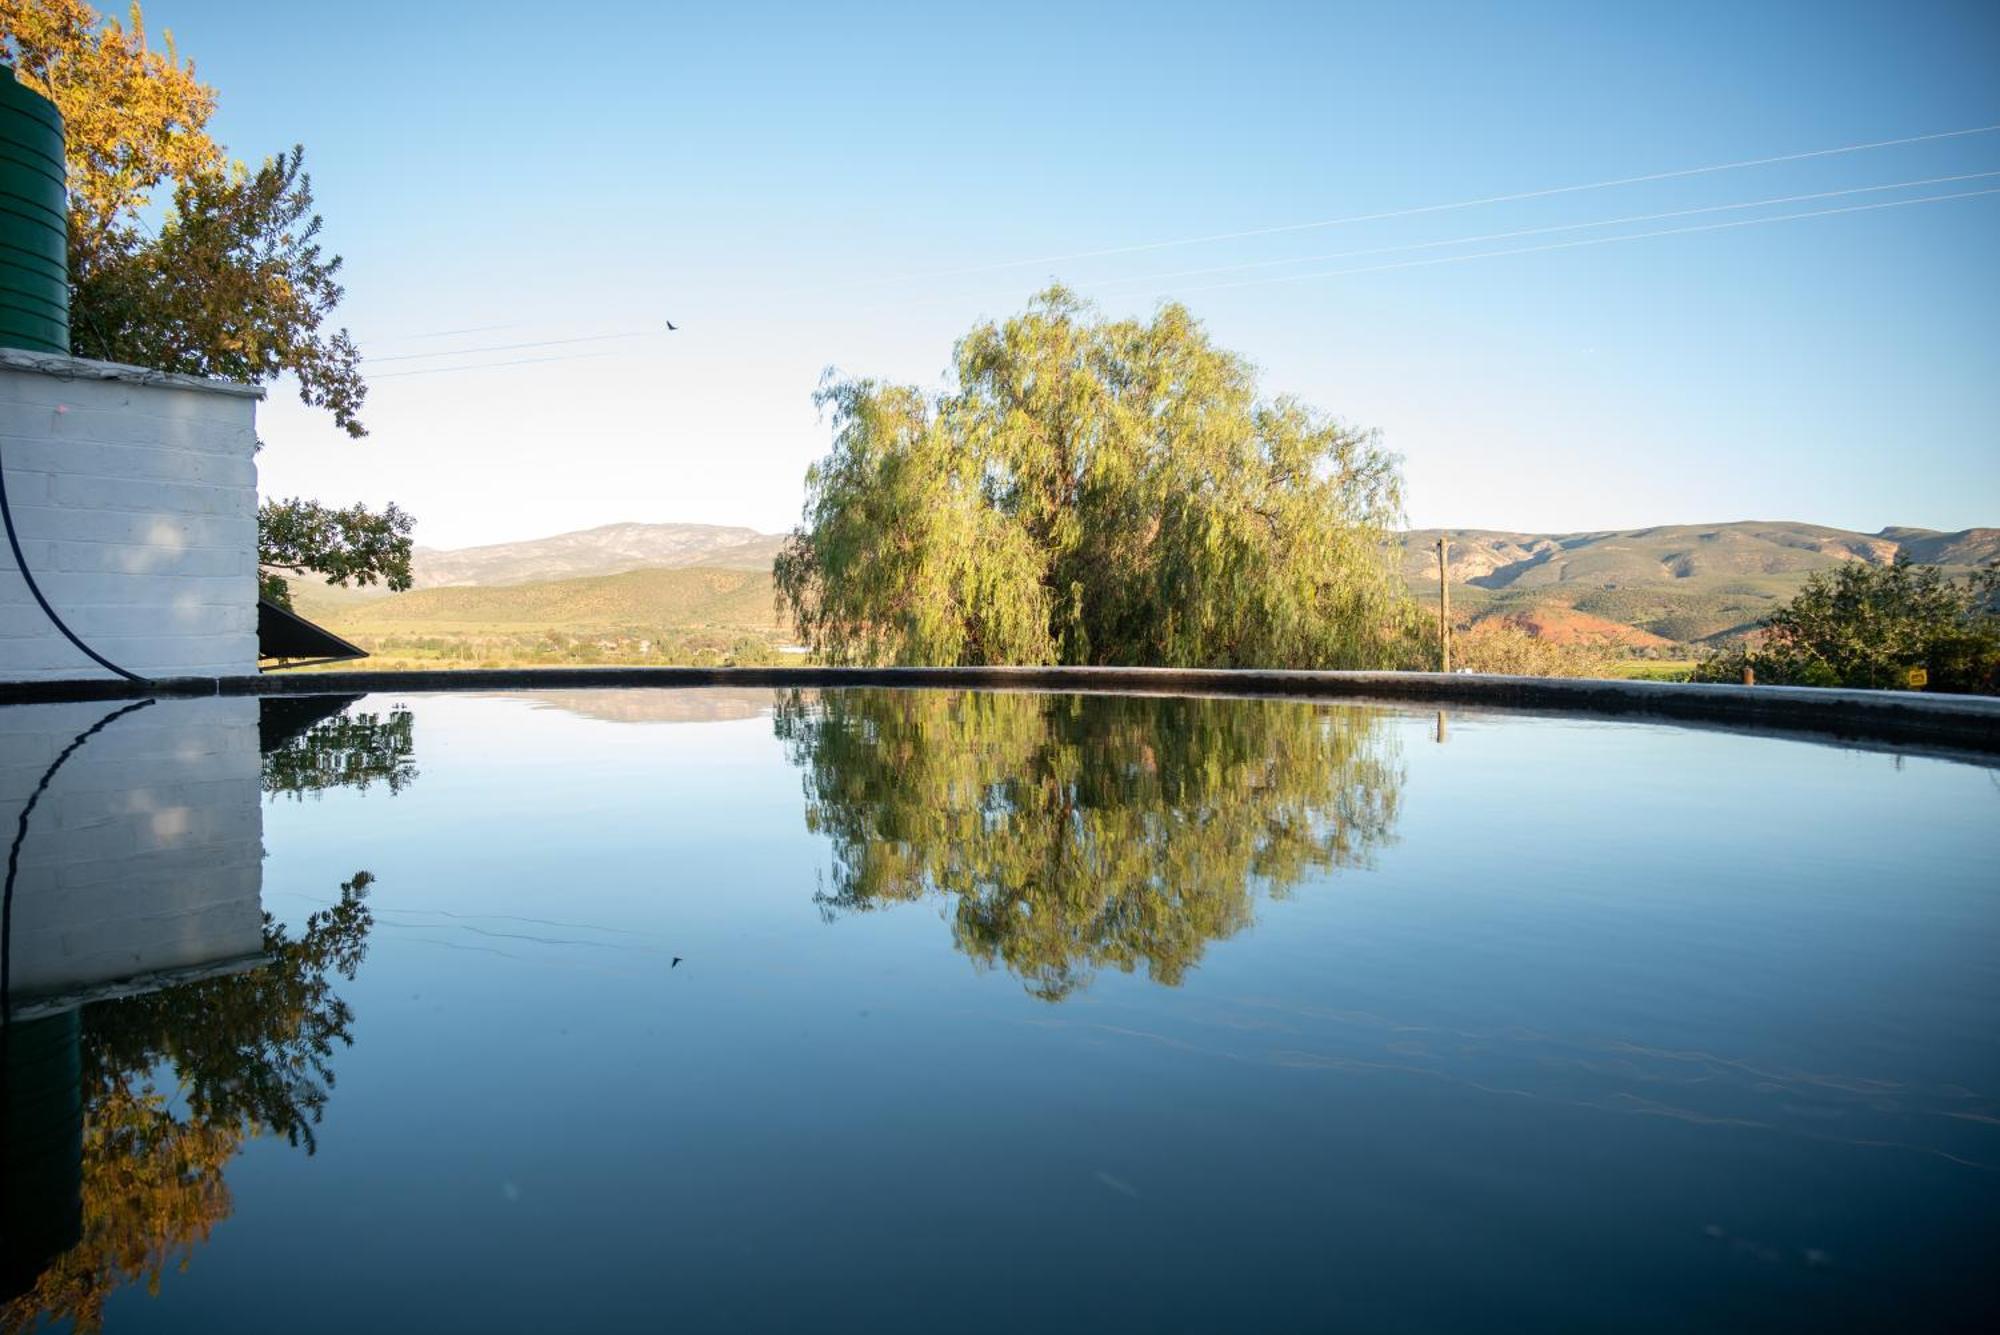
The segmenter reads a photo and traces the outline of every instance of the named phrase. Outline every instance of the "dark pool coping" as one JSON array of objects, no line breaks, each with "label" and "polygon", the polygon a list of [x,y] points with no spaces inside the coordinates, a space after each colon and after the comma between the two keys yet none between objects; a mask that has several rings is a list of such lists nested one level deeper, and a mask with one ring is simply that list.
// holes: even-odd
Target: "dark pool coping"
[{"label": "dark pool coping", "polygon": [[215,961],[148,972],[104,981],[68,991],[10,996],[9,1019],[15,1023],[51,1016],[99,1002],[129,998],[191,983],[244,973],[270,963],[270,957],[260,951]]},{"label": "dark pool coping", "polygon": [[723,686],[824,687],[859,686],[981,688],[1160,693],[1202,692],[1476,707],[1664,720],[2000,756],[2000,697],[1947,696],[1910,692],[1432,673],[1092,667],[839,667],[777,666],[726,668],[676,667],[543,668],[283,673],[238,677],[189,677],[133,683],[110,679],[0,683],[0,705],[165,696],[261,696],[346,693]]}]

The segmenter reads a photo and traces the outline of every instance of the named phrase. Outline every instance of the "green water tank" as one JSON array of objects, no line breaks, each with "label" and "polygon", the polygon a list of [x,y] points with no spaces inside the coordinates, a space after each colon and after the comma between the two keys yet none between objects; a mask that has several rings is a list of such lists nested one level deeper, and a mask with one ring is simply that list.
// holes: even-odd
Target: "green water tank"
[{"label": "green water tank", "polygon": [[60,113],[50,101],[17,81],[12,68],[0,64],[0,347],[70,354],[67,255],[64,134]]}]

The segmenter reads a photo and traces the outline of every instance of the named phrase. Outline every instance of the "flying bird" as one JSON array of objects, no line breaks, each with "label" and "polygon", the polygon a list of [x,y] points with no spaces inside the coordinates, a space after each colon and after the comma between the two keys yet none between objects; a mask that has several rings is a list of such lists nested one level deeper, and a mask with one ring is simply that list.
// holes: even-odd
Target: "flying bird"
[{"label": "flying bird", "polygon": [[665,321],[666,329],[670,332],[677,331],[677,327],[671,320]]},{"label": "flying bird", "polygon": [[677,967],[682,961],[682,957],[673,957],[670,965],[670,969]]}]

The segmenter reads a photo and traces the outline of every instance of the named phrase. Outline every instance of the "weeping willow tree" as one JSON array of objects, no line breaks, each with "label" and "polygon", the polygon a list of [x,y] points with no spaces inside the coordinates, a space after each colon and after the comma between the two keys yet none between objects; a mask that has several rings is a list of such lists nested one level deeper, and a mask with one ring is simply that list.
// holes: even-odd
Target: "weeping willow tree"
[{"label": "weeping willow tree", "polygon": [[1068,997],[1102,968],[1145,971],[1156,983],[1177,985],[1214,942],[1251,924],[1257,892],[1281,896],[1311,875],[1365,864],[1394,835],[1403,772],[1393,743],[1367,709],[1288,701],[924,691],[842,691],[781,701],[774,726],[806,776],[807,825],[834,845],[833,875],[819,902],[830,916],[934,898],[950,903],[954,944],[979,964],[1005,966],[1045,1000]]},{"label": "weeping willow tree", "polygon": [[1402,508],[1399,464],[1372,433],[1342,425],[1289,398],[1261,399],[1250,365],[1214,345],[1184,307],[1165,305],[1151,321],[1107,321],[1063,288],[1048,288],[1014,319],[977,327],[956,345],[954,386],[937,395],[865,379],[826,381],[817,398],[834,425],[832,451],[809,471],[804,517],[776,564],[779,599],[816,655],[833,663],[1387,667],[1405,659],[1412,618],[1406,593],[1388,554]]}]

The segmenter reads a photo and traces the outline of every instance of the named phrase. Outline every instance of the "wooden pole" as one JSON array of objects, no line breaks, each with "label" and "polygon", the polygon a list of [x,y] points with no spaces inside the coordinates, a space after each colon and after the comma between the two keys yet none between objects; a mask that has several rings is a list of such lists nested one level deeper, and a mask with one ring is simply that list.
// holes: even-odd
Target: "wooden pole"
[{"label": "wooden pole", "polygon": [[1447,539],[1442,535],[1437,542],[1440,605],[1439,610],[1440,672],[1450,674],[1450,625],[1449,594],[1447,575]]}]

